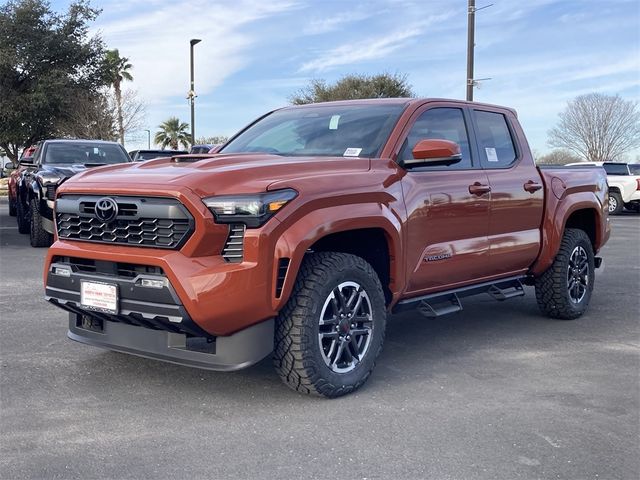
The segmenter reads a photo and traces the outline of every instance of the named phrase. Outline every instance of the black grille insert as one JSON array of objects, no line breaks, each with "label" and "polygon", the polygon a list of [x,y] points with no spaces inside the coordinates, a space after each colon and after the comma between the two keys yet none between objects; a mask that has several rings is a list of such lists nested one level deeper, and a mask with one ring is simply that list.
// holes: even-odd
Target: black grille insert
[{"label": "black grille insert", "polygon": [[109,197],[116,201],[118,208],[118,214],[114,220],[107,222],[98,219],[95,213],[95,204],[100,197],[92,196],[65,195],[57,199],[56,208],[56,215],[58,236],[62,239],[124,244],[138,246],[174,249],[180,248],[193,232],[195,222],[184,206],[174,199],[124,197]]},{"label": "black grille insert", "polygon": [[141,274],[164,275],[163,269],[156,266],[132,264],[119,262],[101,261],[76,257],[56,256],[52,259],[52,263],[60,263],[69,265],[76,271],[87,273],[94,273],[108,275],[116,275],[121,277],[134,278]]},{"label": "black grille insert", "polygon": [[278,267],[276,284],[276,288],[275,295],[276,293],[276,298],[280,298],[282,293],[283,288],[290,261],[290,258],[281,258],[278,262]]}]

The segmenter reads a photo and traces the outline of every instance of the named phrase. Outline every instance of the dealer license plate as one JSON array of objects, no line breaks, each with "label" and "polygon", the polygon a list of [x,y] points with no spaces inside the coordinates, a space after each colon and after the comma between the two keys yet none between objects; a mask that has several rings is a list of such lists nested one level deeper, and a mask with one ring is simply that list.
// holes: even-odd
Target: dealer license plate
[{"label": "dealer license plate", "polygon": [[118,313],[118,290],[117,285],[97,282],[81,281],[81,306],[87,309],[102,312],[116,314]]}]

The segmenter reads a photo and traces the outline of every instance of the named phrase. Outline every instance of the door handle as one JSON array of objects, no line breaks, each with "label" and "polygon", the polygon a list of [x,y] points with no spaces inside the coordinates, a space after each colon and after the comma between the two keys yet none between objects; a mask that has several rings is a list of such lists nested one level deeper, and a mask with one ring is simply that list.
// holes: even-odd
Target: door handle
[{"label": "door handle", "polygon": [[524,190],[530,193],[533,193],[543,188],[542,184],[530,180],[523,185]]},{"label": "door handle", "polygon": [[491,187],[488,185],[482,184],[479,182],[475,182],[475,183],[471,185],[470,184],[468,189],[470,194],[478,195],[482,195],[491,191]]}]

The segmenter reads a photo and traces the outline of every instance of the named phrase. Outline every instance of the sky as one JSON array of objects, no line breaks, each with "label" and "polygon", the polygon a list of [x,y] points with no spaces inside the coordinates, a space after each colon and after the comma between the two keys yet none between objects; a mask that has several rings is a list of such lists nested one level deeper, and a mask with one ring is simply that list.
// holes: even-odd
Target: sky
[{"label": "sky", "polygon": [[[189,39],[197,38],[203,41],[195,46],[196,137],[232,134],[263,113],[288,104],[288,98],[316,78],[332,82],[347,74],[402,73],[418,97],[466,98],[467,0],[169,0],[93,0],[92,5],[103,11],[91,26],[92,34],[100,34],[109,48],[117,48],[133,65],[133,81],[125,83],[146,103],[145,125],[153,134],[161,122],[174,115],[189,124],[190,112],[186,96],[189,89]],[[533,150],[539,154],[548,153],[547,134],[568,102],[580,94],[597,92],[640,101],[640,0],[476,0],[477,9],[493,4],[476,12],[475,55],[475,79],[488,78],[473,93],[476,101],[515,107]],[[133,132],[126,138],[126,149],[146,148],[147,132]],[[65,11],[70,1],[52,0],[53,11]]]}]

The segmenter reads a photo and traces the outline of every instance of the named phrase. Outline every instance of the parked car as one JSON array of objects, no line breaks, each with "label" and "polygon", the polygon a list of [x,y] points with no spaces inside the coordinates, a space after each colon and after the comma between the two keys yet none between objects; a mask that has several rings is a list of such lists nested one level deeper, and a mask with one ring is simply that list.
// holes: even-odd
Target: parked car
[{"label": "parked car", "polygon": [[[18,161],[18,165],[14,166],[9,169],[8,192],[9,215],[15,217],[17,214],[17,202],[18,182],[23,170],[26,168],[26,165],[32,162],[32,156],[36,149],[36,145],[33,145],[23,150],[23,151]],[[25,231],[20,233],[26,233]]]},{"label": "parked car", "polygon": [[30,242],[33,247],[44,247],[51,245],[54,228],[53,208],[57,188],[72,176],[89,168],[111,164],[132,162],[130,158],[120,143],[94,140],[46,140],[38,144],[33,157],[22,158],[15,179],[15,193],[16,215],[19,233],[30,234]]},{"label": "parked car", "polygon": [[177,155],[181,155],[188,154],[188,152],[184,150],[135,150],[130,152],[129,151],[129,155],[134,162],[136,162],[159,158],[167,157],[171,157]]},{"label": "parked car", "polygon": [[595,271],[602,261],[596,256],[609,237],[606,178],[603,169],[537,168],[513,109],[476,103],[437,99],[375,99],[288,107],[266,115],[233,137],[215,157],[188,156],[85,172],[61,185],[57,201],[57,241],[48,252],[44,270],[47,300],[70,313],[68,337],[76,341],[118,351],[212,370],[236,370],[254,364],[273,352],[275,368],[284,382],[298,392],[333,397],[353,392],[368,379],[383,345],[387,313],[414,308],[429,318],[460,311],[464,297],[485,292],[498,301],[525,294],[523,284],[534,285],[539,309],[551,318],[574,319],[586,312],[594,287]]},{"label": "parked car", "polygon": [[188,153],[193,154],[206,154],[210,152],[210,150],[217,146],[218,145],[208,144],[201,144],[197,145],[193,145]]},{"label": "parked car", "polygon": [[609,187],[609,214],[616,215],[622,212],[623,207],[631,211],[640,212],[640,164],[633,164],[622,162],[577,162],[568,164],[566,166],[596,166],[604,168],[607,175],[607,180]]}]

